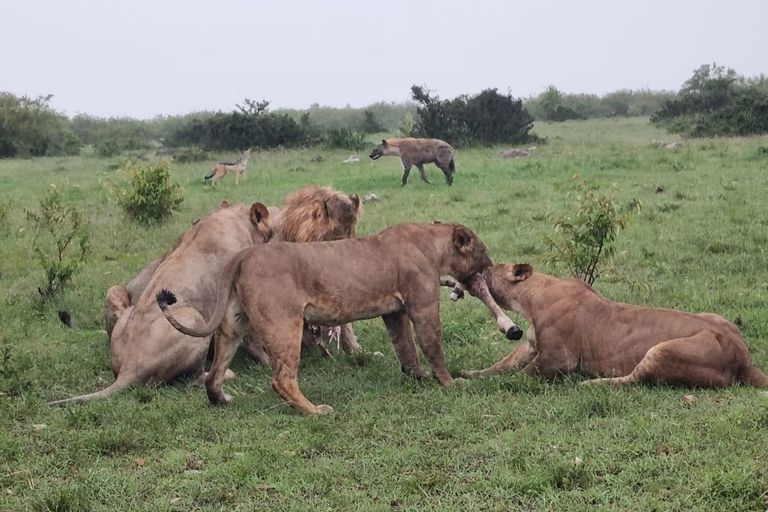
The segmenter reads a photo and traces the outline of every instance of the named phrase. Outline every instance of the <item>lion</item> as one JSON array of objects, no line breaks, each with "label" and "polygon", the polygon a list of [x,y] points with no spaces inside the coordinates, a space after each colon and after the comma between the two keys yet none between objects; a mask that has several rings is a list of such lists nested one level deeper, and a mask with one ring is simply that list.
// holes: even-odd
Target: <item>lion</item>
[{"label": "lion", "polygon": [[[152,382],[167,382],[186,375],[192,383],[200,383],[204,377],[203,367],[208,346],[197,339],[181,335],[173,329],[169,332],[164,331],[167,322],[163,319],[163,329],[151,330],[160,312],[153,299],[158,287],[183,285],[191,295],[190,302],[201,301],[201,308],[207,307],[208,296],[198,297],[202,284],[216,275],[216,269],[224,266],[225,262],[239,251],[253,244],[266,242],[276,233],[279,240],[332,240],[353,236],[361,209],[359,197],[355,195],[348,196],[329,187],[310,185],[289,194],[281,208],[252,205],[251,210],[244,205],[231,206],[224,200],[220,209],[201,220],[195,221],[190,229],[178,239],[170,250],[153,261],[125,286],[115,285],[108,290],[105,299],[105,322],[110,341],[111,367],[117,378],[113,385],[102,391],[53,403],[59,404],[71,401],[82,402],[106,397],[133,384]],[[256,338],[252,336],[245,347],[252,356],[264,364],[270,364],[269,358]],[[340,343],[346,351],[360,351],[351,326],[343,326]],[[152,299],[148,305],[145,300],[145,291]],[[245,236],[246,231],[253,231],[254,237]],[[307,341],[316,339],[308,334]]]},{"label": "lion", "polygon": [[433,163],[444,172],[446,182],[449,186],[452,184],[455,171],[454,155],[455,151],[451,145],[439,139],[415,138],[394,138],[383,141],[372,150],[369,156],[373,161],[383,156],[391,156],[400,157],[403,167],[402,186],[406,185],[412,166],[416,166],[419,171],[422,180],[429,184],[433,183],[426,176],[423,165],[427,163]]},{"label": "lion", "polygon": [[[670,384],[701,387],[724,387],[740,382],[759,387],[768,387],[768,377],[755,367],[739,329],[721,316],[710,313],[695,314],[667,309],[640,307],[608,300],[583,281],[575,279],[565,280],[535,272],[530,265],[501,263],[486,271],[487,287],[499,305],[521,315],[531,322],[526,341],[504,359],[484,370],[465,372],[466,377],[485,376],[520,369],[527,374],[551,378],[560,373],[580,372],[597,378],[583,382],[587,384],[607,383],[616,386],[628,383],[656,381]],[[476,283],[470,282],[470,294]]]},{"label": "lion", "polygon": [[171,325],[190,336],[208,337],[216,330],[214,360],[206,380],[207,395],[212,404],[228,404],[232,398],[221,391],[225,375],[241,338],[249,324],[261,335],[273,363],[272,388],[294,408],[305,415],[326,414],[333,411],[329,405],[314,406],[300,391],[297,380],[303,324],[336,325],[357,320],[382,316],[403,371],[419,378],[428,377],[419,365],[409,324],[413,324],[421,350],[429,362],[435,378],[444,386],[452,386],[454,382],[445,365],[439,311],[441,275],[449,275],[462,281],[491,266],[485,244],[468,228],[459,224],[396,224],[370,237],[310,244],[272,243],[246,249],[231,261],[209,293],[217,299],[216,310],[206,323],[179,317],[186,307],[169,289],[157,294],[157,302]]}]

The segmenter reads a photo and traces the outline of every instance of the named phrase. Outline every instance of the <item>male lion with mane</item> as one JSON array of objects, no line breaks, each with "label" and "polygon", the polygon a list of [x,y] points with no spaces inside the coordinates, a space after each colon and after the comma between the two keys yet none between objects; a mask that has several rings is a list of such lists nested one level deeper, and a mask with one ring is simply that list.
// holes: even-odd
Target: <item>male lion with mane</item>
[{"label": "male lion with mane", "polygon": [[[220,271],[235,254],[251,245],[265,243],[274,235],[274,239],[294,241],[335,240],[354,236],[361,204],[357,195],[349,196],[332,188],[309,185],[288,195],[281,209],[256,203],[249,208],[245,205],[231,205],[225,200],[219,209],[198,221],[180,237],[169,251],[153,261],[125,286],[115,285],[108,290],[105,299],[105,322],[110,341],[110,361],[117,380],[105,390],[51,403],[57,405],[73,401],[82,402],[106,397],[133,384],[170,381],[186,375],[194,383],[201,383],[205,376],[204,366],[209,344],[207,340],[186,336],[169,327],[155,301],[155,294],[163,288],[172,287],[183,291],[186,308],[184,315],[188,318],[211,315],[211,298],[207,290]],[[259,361],[269,365],[269,359],[257,337],[251,336],[245,347]],[[360,350],[350,326],[343,326],[341,342],[346,351]]]},{"label": "male lion with mane", "polygon": [[481,240],[468,228],[459,224],[398,224],[369,237],[332,242],[307,244],[273,243],[247,249],[231,260],[209,293],[217,298],[217,307],[206,323],[178,318],[176,312],[185,309],[183,302],[169,309],[177,300],[173,292],[164,290],[156,297],[170,324],[190,336],[208,337],[216,330],[214,360],[206,380],[208,398],[212,404],[228,404],[232,398],[222,392],[225,374],[243,334],[250,324],[260,335],[273,362],[272,388],[301,413],[309,415],[330,413],[332,408],[326,405],[315,406],[300,391],[297,380],[303,323],[308,322],[323,325],[332,325],[382,316],[403,371],[421,378],[428,376],[419,365],[409,323],[413,323],[419,345],[440,385],[451,386],[454,382],[445,365],[439,311],[441,276],[449,275],[462,282],[489,267],[492,263]]},{"label": "male lion with mane", "polygon": [[439,139],[415,138],[394,138],[383,141],[372,150],[369,156],[372,160],[376,160],[383,156],[391,156],[400,157],[403,167],[402,186],[406,185],[412,167],[416,166],[419,171],[422,180],[429,184],[433,183],[427,178],[423,165],[429,163],[433,163],[444,172],[446,182],[449,186],[452,184],[455,171],[454,155],[455,151],[451,145]]}]

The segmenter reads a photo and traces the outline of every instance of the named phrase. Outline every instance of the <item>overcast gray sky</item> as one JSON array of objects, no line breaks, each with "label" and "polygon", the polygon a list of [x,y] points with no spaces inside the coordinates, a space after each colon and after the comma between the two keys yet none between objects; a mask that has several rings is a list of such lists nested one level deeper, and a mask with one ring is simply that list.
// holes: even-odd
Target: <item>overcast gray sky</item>
[{"label": "overcast gray sky", "polygon": [[374,101],[406,101],[412,84],[425,84],[443,98],[494,87],[521,97],[539,93],[550,83],[567,92],[604,93],[623,88],[678,89],[696,67],[715,61],[748,76],[768,72],[768,0],[643,0],[442,1],[392,0],[374,3],[357,0],[269,1],[136,0],[128,2],[69,0],[1,0],[0,5],[0,89],[27,95],[54,94],[53,106],[71,115],[152,117],[159,114],[179,114],[199,110],[231,110],[245,98],[270,100],[273,107],[306,107],[313,103],[332,106],[363,106]]}]

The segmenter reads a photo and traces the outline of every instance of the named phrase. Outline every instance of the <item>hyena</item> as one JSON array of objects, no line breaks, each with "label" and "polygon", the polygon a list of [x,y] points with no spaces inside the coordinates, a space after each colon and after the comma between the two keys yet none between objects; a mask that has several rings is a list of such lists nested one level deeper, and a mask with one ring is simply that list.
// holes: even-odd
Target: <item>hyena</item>
[{"label": "hyena", "polygon": [[250,154],[252,148],[248,148],[237,161],[225,162],[221,162],[215,165],[211,170],[203,179],[206,180],[213,178],[212,185],[214,186],[229,172],[235,173],[236,184],[239,185],[239,177],[244,174]]},{"label": "hyena", "polygon": [[416,166],[423,181],[429,184],[432,182],[426,176],[423,165],[427,163],[434,163],[444,173],[447,184],[451,186],[455,169],[454,156],[455,152],[453,147],[442,140],[422,138],[395,138],[384,141],[374,148],[369,157],[374,160],[384,156],[393,156],[400,157],[403,167],[402,186],[406,185],[412,166]]}]

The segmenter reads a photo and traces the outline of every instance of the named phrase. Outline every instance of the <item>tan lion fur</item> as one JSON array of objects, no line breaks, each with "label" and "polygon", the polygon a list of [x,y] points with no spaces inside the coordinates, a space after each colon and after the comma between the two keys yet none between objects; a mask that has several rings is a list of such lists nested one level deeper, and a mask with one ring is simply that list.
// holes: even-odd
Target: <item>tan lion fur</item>
[{"label": "tan lion fur", "polygon": [[444,173],[446,182],[449,186],[452,184],[455,171],[455,165],[454,161],[455,151],[451,145],[439,139],[417,138],[393,138],[384,140],[373,149],[369,157],[374,160],[384,156],[390,156],[399,157],[403,166],[402,186],[406,185],[412,167],[416,165],[422,180],[429,184],[432,182],[425,175],[424,164],[433,163]]},{"label": "tan lion fur", "polygon": [[[265,225],[248,228],[254,222],[247,205],[231,205],[225,200],[219,209],[193,224],[166,253],[151,262],[125,286],[113,285],[106,293],[104,318],[110,340],[111,366],[118,380],[106,390],[73,398],[68,401],[86,401],[105,397],[133,384],[159,381],[166,382],[185,375],[191,377],[192,382],[200,382],[203,375],[204,355],[200,355],[204,344],[197,338],[191,343],[174,330],[169,334],[164,332],[156,336],[150,328],[159,311],[154,301],[157,286],[168,287],[182,279],[186,286],[192,287],[213,275],[226,259],[256,241],[262,242],[270,238],[264,230]],[[274,224],[292,227],[289,237],[306,236],[309,240],[336,239],[342,234],[354,235],[358,217],[348,215],[349,210],[359,209],[359,199],[356,195],[348,196],[329,187],[310,185],[289,194],[282,208],[270,207],[265,213],[269,214],[270,234],[274,229]],[[361,350],[349,325],[341,334],[341,345],[348,351]],[[248,342],[245,347],[254,357],[269,365],[269,359],[259,342]],[[232,233],[242,233],[243,229],[252,230],[259,235],[253,239],[239,236],[232,240]],[[139,307],[147,290],[153,298],[149,307]],[[172,256],[176,263],[169,267],[166,261]],[[302,223],[312,224],[319,227],[301,228]],[[199,261],[200,255],[208,255],[204,262]],[[114,328],[120,322],[120,327],[115,335]],[[301,201],[306,201],[312,206],[308,207]]]},{"label": "tan lion fur", "polygon": [[403,370],[418,377],[427,376],[419,365],[410,328],[412,322],[421,349],[440,384],[450,387],[454,382],[445,365],[439,311],[441,275],[449,275],[462,282],[492,265],[484,244],[471,230],[459,224],[398,224],[366,238],[304,244],[274,242],[249,248],[233,258],[209,292],[217,298],[217,311],[205,321],[178,318],[186,306],[166,289],[157,296],[158,303],[173,326],[186,334],[205,337],[216,331],[214,360],[206,380],[207,397],[214,404],[227,404],[231,398],[222,392],[224,376],[241,338],[250,324],[259,333],[273,362],[273,388],[290,404],[304,414],[323,414],[333,410],[328,406],[314,406],[299,390],[297,379],[303,324],[333,325],[382,316]]},{"label": "tan lion fur", "polygon": [[464,373],[467,377],[483,376],[520,369],[525,373],[551,378],[560,373],[580,372],[598,378],[583,383],[607,383],[617,386],[625,383],[654,381],[672,384],[702,387],[723,387],[739,382],[768,388],[768,377],[755,367],[746,345],[737,327],[720,316],[710,313],[693,314],[674,310],[642,307],[610,301],[581,280],[573,279],[566,280],[535,272],[530,265],[513,265],[504,263],[492,267],[486,274],[486,282],[493,298],[502,307],[516,312],[531,322],[526,340],[511,354],[486,370]]}]

